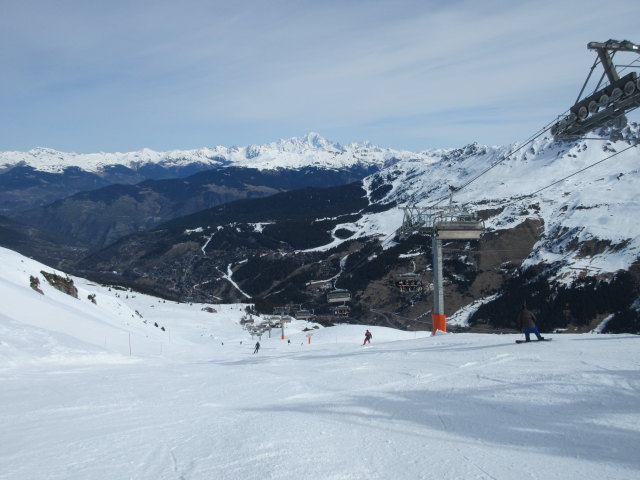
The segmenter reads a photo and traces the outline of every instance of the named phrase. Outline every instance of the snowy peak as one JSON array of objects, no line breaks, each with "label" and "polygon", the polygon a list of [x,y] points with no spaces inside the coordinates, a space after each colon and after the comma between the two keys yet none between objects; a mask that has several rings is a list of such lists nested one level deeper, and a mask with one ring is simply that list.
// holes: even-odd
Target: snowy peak
[{"label": "snowy peak", "polygon": [[331,142],[314,132],[311,132],[301,138],[293,137],[287,140],[281,140],[275,144],[283,151],[299,151],[299,152],[311,150],[332,152],[333,153],[344,153],[346,150],[338,143]]},{"label": "snowy peak", "polygon": [[164,152],[157,152],[147,148],[134,152],[96,153],[82,154],[71,152],[62,152],[47,148],[36,148],[26,152],[14,151],[0,152],[0,172],[7,170],[19,165],[30,166],[36,170],[54,173],[63,173],[66,168],[76,167],[89,172],[99,172],[111,166],[121,165],[135,170],[153,164],[164,167],[178,167],[193,164],[198,164],[214,168],[226,166],[234,166],[263,169],[290,168],[294,169],[312,166],[323,168],[347,168],[358,165],[368,167],[380,167],[390,159],[420,157],[425,155],[373,146],[368,142],[352,144],[346,147],[326,139],[317,133],[312,132],[300,138],[296,137],[260,145],[202,148],[191,150],[175,150]]}]

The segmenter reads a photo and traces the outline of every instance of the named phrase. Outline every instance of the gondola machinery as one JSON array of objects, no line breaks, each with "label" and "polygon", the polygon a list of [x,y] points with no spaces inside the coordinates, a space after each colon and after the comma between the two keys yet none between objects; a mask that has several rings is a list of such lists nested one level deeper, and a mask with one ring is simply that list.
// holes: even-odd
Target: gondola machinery
[{"label": "gondola machinery", "polygon": [[[624,127],[627,121],[625,114],[640,106],[640,79],[637,72],[632,71],[621,77],[612,60],[617,52],[628,52],[640,54],[640,46],[629,41],[609,40],[605,42],[590,42],[586,47],[596,52],[597,56],[574,105],[569,109],[568,114],[561,117],[551,128],[551,133],[556,141],[579,139],[589,132],[596,128],[610,124],[618,128]],[[594,71],[599,64],[604,71],[592,94],[582,97]],[[608,85],[600,87],[606,75]]]}]

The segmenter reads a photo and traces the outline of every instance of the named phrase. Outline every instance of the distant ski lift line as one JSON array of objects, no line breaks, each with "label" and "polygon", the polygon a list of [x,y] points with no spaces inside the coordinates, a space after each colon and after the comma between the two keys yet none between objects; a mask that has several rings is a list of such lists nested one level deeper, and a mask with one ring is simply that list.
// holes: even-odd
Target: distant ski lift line
[{"label": "distant ski lift line", "polygon": [[621,129],[626,125],[626,118],[624,114],[640,106],[640,78],[634,71],[620,78],[612,61],[613,55],[619,51],[640,53],[640,47],[627,40],[621,41],[609,40],[605,43],[590,42],[587,47],[598,52],[598,57],[578,97],[580,98],[593,71],[600,61],[611,84],[577,102],[569,110],[569,114],[554,124],[549,124],[538,132],[525,143],[494,163],[460,187],[451,188],[449,205],[444,207],[436,206],[447,197],[442,197],[429,207],[405,206],[403,222],[397,233],[402,237],[416,232],[429,234],[432,238],[434,289],[433,333],[440,329],[446,331],[446,322],[442,286],[442,239],[461,240],[479,239],[484,229],[484,223],[462,207],[453,205],[452,200],[453,193],[461,190],[521,149],[549,130],[557,141],[577,139],[592,130],[609,122]]},{"label": "distant ski lift line", "polygon": [[[444,313],[444,301],[442,287],[442,252],[441,239],[459,240],[466,239],[479,239],[484,229],[484,223],[468,211],[464,207],[451,204],[447,207],[423,207],[411,206],[403,207],[404,215],[403,224],[397,232],[401,237],[409,235],[416,232],[430,234],[432,238],[434,284],[434,298],[433,331],[441,330],[446,331],[446,317]],[[543,190],[614,157],[636,146],[631,144],[630,146],[548,185],[524,197],[530,197]]]}]

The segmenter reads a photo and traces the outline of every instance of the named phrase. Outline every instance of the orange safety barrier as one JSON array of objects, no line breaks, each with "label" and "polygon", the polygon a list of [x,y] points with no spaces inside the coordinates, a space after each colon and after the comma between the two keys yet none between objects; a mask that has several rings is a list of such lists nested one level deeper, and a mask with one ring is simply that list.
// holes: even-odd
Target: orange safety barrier
[{"label": "orange safety barrier", "polygon": [[435,334],[437,330],[439,330],[445,332],[447,331],[446,324],[446,316],[441,314],[432,314],[432,324],[433,322],[432,334]]}]

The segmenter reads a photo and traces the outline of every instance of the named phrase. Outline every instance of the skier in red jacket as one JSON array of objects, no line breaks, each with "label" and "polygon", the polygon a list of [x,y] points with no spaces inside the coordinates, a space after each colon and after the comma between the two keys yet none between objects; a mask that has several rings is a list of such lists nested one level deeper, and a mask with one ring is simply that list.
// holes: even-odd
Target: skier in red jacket
[{"label": "skier in red jacket", "polygon": [[365,338],[363,344],[364,345],[368,343],[370,344],[370,339],[371,341],[372,336],[371,332],[367,329],[365,333]]}]

